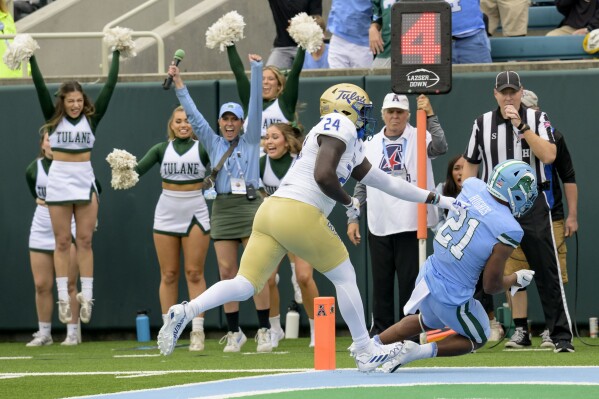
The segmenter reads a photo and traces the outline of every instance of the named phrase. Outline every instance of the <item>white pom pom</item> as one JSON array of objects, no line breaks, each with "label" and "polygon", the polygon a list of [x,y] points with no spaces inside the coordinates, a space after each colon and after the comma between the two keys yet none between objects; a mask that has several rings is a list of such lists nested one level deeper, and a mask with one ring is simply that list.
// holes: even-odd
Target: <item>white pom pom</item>
[{"label": "white pom pom", "polygon": [[310,53],[317,51],[323,45],[324,33],[322,29],[312,17],[303,12],[298,14],[292,18],[288,31],[293,40],[301,47]]},{"label": "white pom pom", "polygon": [[115,189],[127,189],[133,187],[139,180],[139,175],[134,169],[137,165],[137,161],[135,156],[124,150],[114,149],[107,157],[106,159],[112,170],[111,186]]},{"label": "white pom pom", "polygon": [[131,188],[135,186],[139,180],[139,174],[133,170],[112,170],[111,186],[116,190],[122,190]]},{"label": "white pom pom", "polygon": [[206,34],[206,46],[212,49],[219,45],[220,52],[225,51],[225,48],[244,38],[243,34],[245,23],[242,16],[236,11],[231,11],[223,16],[207,29]]},{"label": "white pom pom", "polygon": [[132,39],[131,34],[132,30],[128,28],[118,27],[107,29],[104,33],[104,41],[111,50],[112,51],[118,50],[122,58],[131,58],[137,55],[135,50],[136,44]]},{"label": "white pom pom", "polygon": [[34,52],[36,50],[40,48],[37,42],[28,34],[18,34],[8,46],[3,57],[4,63],[12,70],[16,70],[20,68],[23,62],[30,59]]}]

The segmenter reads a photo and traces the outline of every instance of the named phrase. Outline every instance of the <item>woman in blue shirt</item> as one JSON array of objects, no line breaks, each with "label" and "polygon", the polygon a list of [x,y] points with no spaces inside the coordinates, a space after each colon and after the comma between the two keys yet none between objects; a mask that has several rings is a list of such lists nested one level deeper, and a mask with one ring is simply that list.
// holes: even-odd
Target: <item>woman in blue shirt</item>
[{"label": "woman in blue shirt", "polygon": [[[213,131],[194,103],[175,65],[171,65],[169,71],[176,88],[176,94],[187,115],[194,131],[208,153],[213,168],[219,163],[231,145],[236,146],[224,162],[215,180],[215,188],[217,195],[212,206],[211,223],[211,236],[213,240],[221,279],[232,279],[237,273],[239,244],[246,245],[252,230],[254,216],[263,199],[256,193],[259,182],[259,162],[262,110],[262,63],[259,55],[250,54],[251,70],[250,98],[248,110],[247,130],[241,135],[244,118],[243,108],[237,103],[226,103],[221,106],[218,123],[221,135]],[[269,310],[269,291],[266,287],[262,292],[254,297],[259,321],[259,330],[256,338],[258,352],[271,352],[272,348],[270,337]],[[247,339],[239,327],[239,302],[232,302],[224,305],[229,332],[220,342],[226,342],[224,352],[238,352]]]}]

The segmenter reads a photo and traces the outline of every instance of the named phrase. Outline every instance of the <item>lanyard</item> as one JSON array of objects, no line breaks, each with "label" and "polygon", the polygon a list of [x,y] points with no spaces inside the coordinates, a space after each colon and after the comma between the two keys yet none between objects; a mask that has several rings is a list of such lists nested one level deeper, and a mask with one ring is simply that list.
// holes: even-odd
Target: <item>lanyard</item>
[{"label": "lanyard", "polygon": [[[241,156],[241,154],[239,150],[237,150],[236,153],[232,154],[238,169],[239,170],[240,178],[245,181],[243,170],[239,161],[239,159]],[[233,178],[232,174],[229,169],[227,165],[228,165],[228,161],[223,165],[228,175],[229,179]]]}]

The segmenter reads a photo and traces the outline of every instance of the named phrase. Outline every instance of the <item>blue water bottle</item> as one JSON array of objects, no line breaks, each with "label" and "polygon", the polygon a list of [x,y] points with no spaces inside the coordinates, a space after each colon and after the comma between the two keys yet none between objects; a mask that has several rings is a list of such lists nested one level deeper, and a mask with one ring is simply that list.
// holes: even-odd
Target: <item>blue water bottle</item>
[{"label": "blue water bottle", "polygon": [[149,342],[151,338],[150,337],[150,329],[149,318],[146,310],[138,310],[136,320],[136,324],[137,342]]}]

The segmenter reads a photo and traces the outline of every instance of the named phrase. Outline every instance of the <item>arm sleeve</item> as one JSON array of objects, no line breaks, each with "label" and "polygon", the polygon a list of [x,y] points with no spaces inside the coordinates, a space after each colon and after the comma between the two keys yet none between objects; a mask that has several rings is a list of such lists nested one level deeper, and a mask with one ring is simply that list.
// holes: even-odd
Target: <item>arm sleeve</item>
[{"label": "arm sleeve", "polygon": [[117,82],[119,69],[119,62],[120,54],[118,51],[114,51],[112,61],[107,80],[103,88],[94,104],[95,108],[95,112],[91,119],[92,129],[95,129],[104,115],[107,109],[115,87]]},{"label": "arm sleeve", "polygon": [[30,58],[30,62],[32,78],[34,84],[45,121],[49,121],[54,114],[55,110],[52,98],[44,81],[44,79],[37,63],[35,55]]},{"label": "arm sleeve", "polygon": [[[366,185],[360,182],[357,182],[354,188],[353,197],[357,198],[358,199],[361,206],[363,206],[367,200],[367,196]],[[348,218],[348,223],[356,223],[359,221],[359,217],[355,217],[357,218]]]},{"label": "arm sleeve", "polygon": [[299,89],[299,80],[305,57],[305,49],[298,47],[297,53],[287,79],[284,89],[279,97],[279,105],[285,117],[290,121],[295,121],[295,112],[298,99]]},{"label": "arm sleeve", "polygon": [[210,154],[212,150],[214,143],[219,138],[211,128],[203,116],[198,110],[189,93],[187,87],[184,87],[180,89],[176,89],[176,95],[184,109],[188,118],[189,122],[192,126],[194,132],[198,137],[201,144],[206,150]]},{"label": "arm sleeve", "polygon": [[163,147],[169,143],[160,143],[153,146],[144,156],[138,163],[136,167],[135,166],[135,171],[141,176],[148,172],[152,168],[154,164],[162,162]]},{"label": "arm sleeve", "polygon": [[260,145],[261,135],[262,107],[262,62],[251,61],[251,90],[250,101],[248,111],[248,122],[247,131],[248,137],[247,139],[248,143],[256,144]]},{"label": "arm sleeve", "polygon": [[246,75],[243,64],[237,50],[235,45],[227,46],[227,51],[229,63],[232,71],[235,77],[239,97],[243,108],[247,113],[249,104],[250,96],[250,82]]},{"label": "arm sleeve", "polygon": [[427,153],[430,158],[434,158],[441,155],[446,154],[448,147],[444,132],[440,124],[437,115],[427,118],[427,129],[431,135],[432,140],[427,149]]},{"label": "arm sleeve", "polygon": [[377,168],[372,167],[360,182],[364,184],[378,189],[397,198],[412,202],[421,203],[425,203],[430,191],[421,189],[405,181],[404,179],[394,178]]},{"label": "arm sleeve", "polygon": [[37,160],[33,162],[27,167],[25,175],[28,187],[34,199],[37,199],[37,194],[35,188],[36,178],[35,173],[35,169],[37,164]]},{"label": "arm sleeve", "polygon": [[476,164],[480,164],[481,160],[481,156],[480,149],[478,142],[478,136],[480,132],[479,122],[483,122],[481,117],[474,121],[471,135],[466,150],[463,155],[466,160],[471,163]]},{"label": "arm sleeve", "polygon": [[575,172],[571,157],[563,136],[556,134],[555,138],[556,140],[557,150],[556,159],[553,164],[555,167],[562,183],[576,183]]}]

